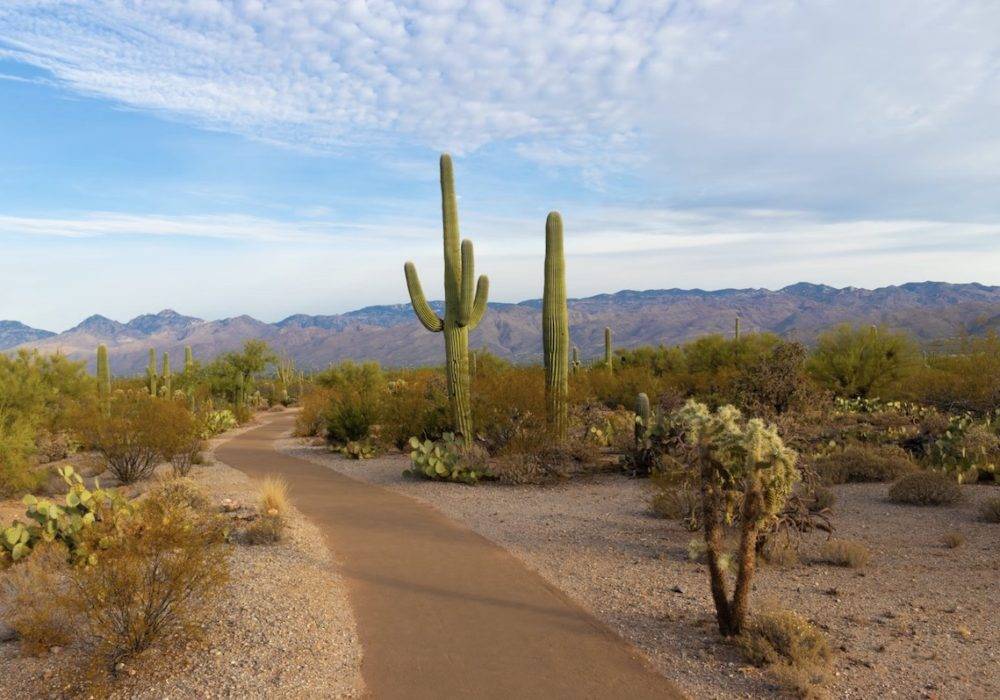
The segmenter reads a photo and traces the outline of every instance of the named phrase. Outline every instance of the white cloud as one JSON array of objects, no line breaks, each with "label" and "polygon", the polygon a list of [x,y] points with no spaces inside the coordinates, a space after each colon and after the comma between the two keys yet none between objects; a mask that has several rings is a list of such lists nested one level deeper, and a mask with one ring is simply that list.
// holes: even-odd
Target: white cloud
[{"label": "white cloud", "polygon": [[164,0],[7,0],[0,8],[0,37],[12,47],[7,54],[49,70],[73,89],[259,138],[315,148],[392,147],[402,143],[466,152],[486,144],[512,142],[520,155],[549,164],[582,167],[585,179],[600,186],[607,169],[635,163],[661,198],[706,203],[720,198],[775,199],[783,193],[803,206],[865,206],[875,199],[866,188],[919,189],[936,180],[966,203],[990,208],[997,191],[969,193],[967,180],[981,182],[1000,167],[1000,6],[989,0],[854,2],[763,0],[559,0],[555,2],[479,0],[475,2],[279,0],[174,1]]}]

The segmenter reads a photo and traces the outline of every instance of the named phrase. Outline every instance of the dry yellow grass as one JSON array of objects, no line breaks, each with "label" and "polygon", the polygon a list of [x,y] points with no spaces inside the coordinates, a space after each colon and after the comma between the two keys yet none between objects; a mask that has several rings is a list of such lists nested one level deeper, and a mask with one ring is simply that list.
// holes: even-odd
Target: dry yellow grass
[{"label": "dry yellow grass", "polygon": [[850,540],[831,539],[824,543],[820,550],[819,557],[821,561],[829,564],[851,568],[863,568],[869,562],[871,554],[867,547],[863,543]]},{"label": "dry yellow grass", "polygon": [[286,481],[282,477],[270,476],[262,481],[259,489],[260,495],[259,508],[262,515],[284,517],[289,509],[288,486]]}]

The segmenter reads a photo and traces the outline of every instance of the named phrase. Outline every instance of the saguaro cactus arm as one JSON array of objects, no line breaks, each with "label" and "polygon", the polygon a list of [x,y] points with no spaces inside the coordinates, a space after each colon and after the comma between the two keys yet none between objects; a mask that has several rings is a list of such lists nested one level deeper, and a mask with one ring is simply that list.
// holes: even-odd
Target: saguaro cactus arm
[{"label": "saguaro cactus arm", "polygon": [[424,295],[415,265],[411,262],[406,262],[404,266],[405,277],[412,307],[417,317],[425,328],[432,332],[442,332],[444,327],[443,321],[429,306]]},{"label": "saguaro cactus arm", "polygon": [[487,305],[489,288],[489,281],[487,276],[481,275],[478,280],[470,315],[467,326],[471,329],[477,327],[487,309]]}]

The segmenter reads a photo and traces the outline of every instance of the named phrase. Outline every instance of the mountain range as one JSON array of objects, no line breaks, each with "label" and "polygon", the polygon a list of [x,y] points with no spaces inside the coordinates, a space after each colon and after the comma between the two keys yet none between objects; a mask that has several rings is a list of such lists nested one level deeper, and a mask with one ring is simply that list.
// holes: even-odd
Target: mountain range
[{"label": "mountain range", "polygon": [[[977,334],[1000,328],[1000,286],[922,282],[870,289],[799,283],[778,290],[756,289],[625,291],[569,300],[570,335],[584,359],[597,358],[603,351],[603,328],[612,327],[616,347],[680,343],[708,333],[731,333],[737,315],[745,332],[769,331],[810,344],[824,330],[838,323],[878,324],[908,332],[924,345],[966,333]],[[387,366],[408,366],[441,363],[443,341],[439,335],[427,332],[416,320],[408,303],[367,307],[338,315],[295,315],[270,324],[245,315],[210,322],[169,310],[138,316],[125,324],[96,314],[61,334],[35,329],[15,321],[0,321],[0,350],[31,348],[86,360],[92,368],[97,344],[107,344],[114,374],[135,374],[145,370],[150,346],[169,353],[179,367],[186,344],[191,346],[197,358],[205,362],[220,353],[239,348],[245,340],[259,337],[306,369],[318,369],[343,359],[376,360]],[[541,360],[541,300],[535,299],[516,303],[492,303],[480,326],[471,333],[470,345],[521,363]],[[430,305],[443,316],[442,301]]]}]

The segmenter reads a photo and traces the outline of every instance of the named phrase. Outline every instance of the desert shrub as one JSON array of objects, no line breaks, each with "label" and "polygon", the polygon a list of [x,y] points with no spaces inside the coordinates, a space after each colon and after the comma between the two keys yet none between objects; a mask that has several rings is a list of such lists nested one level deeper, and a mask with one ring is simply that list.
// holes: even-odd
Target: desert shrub
[{"label": "desert shrub", "polygon": [[411,468],[404,471],[404,476],[473,484],[482,479],[493,478],[485,451],[480,447],[465,448],[460,440],[452,433],[445,433],[439,441],[426,440],[422,442],[415,437],[410,440]]},{"label": "desert shrub", "polygon": [[953,504],[962,499],[961,488],[953,478],[939,472],[921,471],[903,477],[890,488],[888,496],[891,501],[904,504],[927,506],[948,505]]},{"label": "desert shrub", "polygon": [[962,533],[956,531],[952,531],[944,534],[942,537],[942,544],[949,549],[953,549],[961,547],[965,543],[966,539]]},{"label": "desert shrub", "polygon": [[546,484],[564,480],[576,474],[592,471],[599,460],[599,452],[593,444],[585,441],[571,441],[563,444],[553,443],[532,452],[508,453],[498,458],[492,466],[492,472],[501,482],[513,484]]},{"label": "desert shrub", "polygon": [[1000,523],[1000,496],[993,496],[984,500],[979,507],[979,511],[981,519],[990,523]]},{"label": "desert shrub", "polygon": [[[760,533],[776,521],[800,476],[796,464],[797,455],[785,446],[776,432],[757,418],[744,422],[739,410],[727,405],[712,413],[704,404],[690,401],[671,417],[687,450],[687,468],[698,481],[702,495],[702,514],[711,588],[720,632],[726,637],[740,634],[746,617]],[[730,598],[728,578],[720,563],[726,524],[737,520],[739,524],[740,539],[736,559],[736,583]]]},{"label": "desert shrub", "polygon": [[190,471],[196,457],[203,445],[201,436],[203,425],[182,400],[162,399],[158,408],[158,426],[155,432],[157,452],[163,459],[170,460],[174,476],[186,476]]},{"label": "desert shrub", "polygon": [[981,415],[987,413],[1000,404],[1000,337],[994,331],[983,337],[970,337],[962,340],[959,347],[928,356],[925,365],[918,368],[900,388],[900,396],[924,404],[934,406],[943,411],[954,413],[971,412]]},{"label": "desert shrub", "polygon": [[305,393],[301,400],[301,409],[296,419],[294,434],[300,437],[319,436],[323,428],[323,412],[329,403],[333,392],[329,389],[317,388],[312,388]]},{"label": "desert shrub", "polygon": [[761,549],[761,554],[765,561],[769,564],[776,567],[785,568],[792,567],[800,563],[799,553],[793,542],[786,538],[769,538]]},{"label": "desert shrub", "polygon": [[331,444],[338,445],[367,438],[371,435],[373,426],[379,423],[385,388],[385,377],[377,363],[356,364],[352,362],[346,362],[333,366],[313,378],[319,385],[329,390],[327,403],[322,412],[322,423],[326,438]]},{"label": "desert shrub", "polygon": [[487,370],[481,367],[473,379],[471,401],[474,427],[478,441],[484,445],[490,454],[535,452],[550,441],[546,419],[543,371],[541,367],[516,367],[518,368]]},{"label": "desert shrub", "polygon": [[807,367],[812,376],[821,384],[838,395],[849,398],[876,396],[882,391],[905,377],[915,364],[916,350],[911,340],[904,334],[870,328],[854,327],[844,324],[819,336],[816,346],[807,363]]},{"label": "desert shrub", "polygon": [[104,407],[97,407],[79,414],[77,424],[82,441],[102,454],[111,473],[123,484],[129,484],[149,476],[161,455],[160,450],[163,442],[162,423],[164,416],[173,409],[172,401],[154,398],[141,391],[115,392]]},{"label": "desert shrub", "polygon": [[811,498],[808,504],[809,509],[815,512],[829,510],[836,504],[836,495],[832,490],[822,487],[815,487],[810,493]]},{"label": "desert shrub", "polygon": [[790,611],[776,610],[767,610],[753,616],[738,639],[738,644],[746,659],[754,665],[768,668],[780,683],[787,686],[802,697],[812,697],[828,678],[832,663],[832,652],[824,635],[803,617]]},{"label": "desert shrub", "polygon": [[31,458],[35,451],[36,425],[28,417],[15,414],[8,410],[0,408],[0,497],[4,497],[35,490],[42,484],[45,478],[42,471],[33,469]]},{"label": "desert shrub", "polygon": [[410,437],[415,436],[422,440],[428,439],[435,440],[450,428],[451,419],[447,393],[446,379],[440,372],[433,370],[418,370],[389,381],[386,386],[386,397],[382,406],[380,440],[401,450],[407,446]]},{"label": "desert shrub", "polygon": [[65,646],[75,632],[74,621],[66,614],[65,603],[69,582],[68,550],[61,542],[41,542],[32,556],[16,566],[10,567],[0,575],[0,618],[17,633],[25,651],[30,654],[40,653],[54,646]]},{"label": "desert shrub", "polygon": [[212,410],[205,413],[201,418],[201,429],[200,436],[205,439],[215,436],[238,427],[239,423],[234,413],[228,409]]},{"label": "desert shrub", "polygon": [[210,499],[200,487],[191,478],[174,476],[163,480],[158,483],[146,494],[146,498],[152,498],[169,504],[186,507],[199,511],[203,511],[209,509],[211,505]]},{"label": "desert shrub", "polygon": [[641,365],[630,365],[617,368],[613,374],[602,368],[594,368],[587,373],[591,394],[602,404],[608,408],[633,407],[636,395],[644,392],[651,397],[659,395],[663,383],[649,367]]},{"label": "desert shrub", "polygon": [[336,449],[341,455],[349,459],[360,460],[371,459],[377,456],[379,451],[377,443],[371,438],[359,441],[349,441]]},{"label": "desert shrub", "polygon": [[829,484],[839,484],[857,482],[880,482],[893,481],[906,474],[916,471],[918,467],[901,448],[890,446],[868,445],[855,443],[848,445],[843,449],[818,458],[814,464],[815,471],[823,482]]},{"label": "desert shrub", "polygon": [[839,539],[828,539],[821,547],[819,554],[820,561],[833,565],[857,569],[865,567],[870,559],[871,553],[863,543],[855,541]]},{"label": "desert shrub", "polygon": [[226,580],[228,572],[228,553],[225,546],[223,524],[219,517],[152,494],[135,504],[134,509],[100,521],[86,532],[86,547],[98,557],[94,564],[75,568],[71,575],[70,609],[81,617],[96,641],[98,655],[113,670],[117,663],[172,635],[190,638],[200,630],[210,605]]},{"label": "desert shrub", "polygon": [[282,517],[270,515],[261,515],[247,524],[237,536],[237,541],[250,545],[265,545],[280,542],[283,538],[286,525]]},{"label": "desert shrub", "polygon": [[659,517],[670,520],[676,520],[682,522],[689,530],[694,531],[700,527],[700,495],[691,489],[685,488],[666,487],[659,490],[650,498],[650,506],[653,513]]},{"label": "desert shrub", "polygon": [[805,370],[806,348],[798,342],[778,341],[767,353],[754,358],[742,367],[734,382],[735,397],[740,406],[752,415],[769,415],[780,414],[799,407],[815,393],[811,382]]}]

